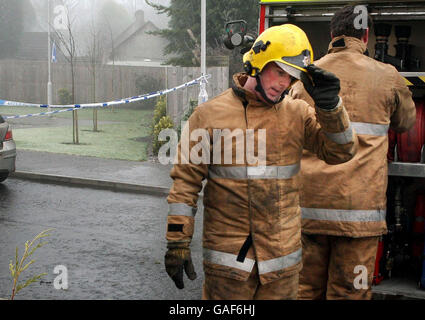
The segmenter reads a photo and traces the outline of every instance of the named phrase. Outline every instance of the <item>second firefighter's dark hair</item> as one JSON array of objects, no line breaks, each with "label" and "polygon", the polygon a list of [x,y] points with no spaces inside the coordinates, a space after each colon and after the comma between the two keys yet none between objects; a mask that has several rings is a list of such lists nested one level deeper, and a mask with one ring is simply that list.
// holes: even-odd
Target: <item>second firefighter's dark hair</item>
[{"label": "second firefighter's dark hair", "polygon": [[[337,37],[343,35],[353,37],[360,39],[364,35],[366,31],[365,29],[356,29],[354,23],[359,14],[354,13],[355,5],[347,5],[341,9],[336,12],[333,17],[330,24],[330,30],[333,37]],[[372,19],[368,13],[368,27],[371,28],[372,26]]]}]

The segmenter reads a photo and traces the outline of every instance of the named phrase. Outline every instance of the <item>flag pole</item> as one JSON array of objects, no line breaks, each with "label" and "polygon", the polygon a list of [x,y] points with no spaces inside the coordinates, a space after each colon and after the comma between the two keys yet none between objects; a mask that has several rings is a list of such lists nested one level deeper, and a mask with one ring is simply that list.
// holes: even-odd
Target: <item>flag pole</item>
[{"label": "flag pole", "polygon": [[52,91],[51,72],[51,48],[50,23],[50,0],[48,0],[47,11],[48,9],[48,75],[47,94],[47,98],[48,110],[50,113],[51,109],[50,106],[52,103]]},{"label": "flag pole", "polygon": [[[201,0],[201,74],[202,76],[206,76],[206,0]],[[206,88],[206,81],[204,77],[203,79],[201,79],[200,87],[200,91],[198,97],[198,105],[208,100],[208,94]]]}]

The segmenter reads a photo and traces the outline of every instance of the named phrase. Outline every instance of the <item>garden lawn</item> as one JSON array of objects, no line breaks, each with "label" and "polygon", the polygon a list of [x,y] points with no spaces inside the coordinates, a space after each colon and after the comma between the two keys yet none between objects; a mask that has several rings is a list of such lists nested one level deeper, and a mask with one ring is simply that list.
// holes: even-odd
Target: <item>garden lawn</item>
[{"label": "garden lawn", "polygon": [[[98,132],[93,132],[93,125],[83,125],[79,122],[79,144],[73,144],[72,127],[72,112],[65,112],[53,115],[56,118],[69,118],[69,125],[41,127],[21,128],[13,129],[13,136],[18,149],[79,155],[99,157],[104,158],[137,161],[142,161],[147,160],[147,150],[150,132],[150,124],[153,113],[151,110],[140,110],[117,108],[112,112],[110,108],[106,109],[98,109]],[[83,109],[78,111],[78,120],[91,120],[93,116],[93,109]],[[20,110],[17,113],[17,108],[13,108],[13,113],[9,111],[6,113],[2,106],[1,109],[2,114],[24,114],[29,110]],[[41,111],[35,111],[32,107],[31,113],[37,113]],[[14,120],[15,124],[19,119]],[[103,124],[102,121],[109,121]]]}]

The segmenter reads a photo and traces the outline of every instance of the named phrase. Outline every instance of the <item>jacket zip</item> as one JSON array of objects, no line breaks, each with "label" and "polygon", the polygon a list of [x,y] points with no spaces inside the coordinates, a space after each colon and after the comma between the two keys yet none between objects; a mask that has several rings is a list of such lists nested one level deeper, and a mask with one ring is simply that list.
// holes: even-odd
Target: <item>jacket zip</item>
[{"label": "jacket zip", "polygon": [[[249,236],[251,236],[251,245],[253,248],[255,257],[254,258],[257,264],[256,257],[256,252],[254,243],[255,243],[254,229],[253,222],[251,200],[251,191],[250,193],[251,185],[250,187],[251,182],[250,179],[247,179],[248,193],[248,202],[249,222],[250,228],[249,232]],[[245,150],[246,151],[247,146],[246,139],[246,131],[248,128],[248,120],[247,109],[249,104],[247,101],[243,104],[245,111],[245,120],[246,124],[245,137],[244,146]],[[247,163],[246,152],[245,151],[245,162],[246,163]]]}]

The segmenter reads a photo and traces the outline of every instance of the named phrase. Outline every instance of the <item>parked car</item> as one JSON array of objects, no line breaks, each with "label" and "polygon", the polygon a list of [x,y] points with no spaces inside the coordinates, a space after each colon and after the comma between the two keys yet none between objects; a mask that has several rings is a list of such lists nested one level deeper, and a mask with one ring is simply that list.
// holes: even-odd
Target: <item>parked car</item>
[{"label": "parked car", "polygon": [[16,151],[16,145],[13,139],[12,132],[8,123],[7,123],[0,114],[0,182],[6,180],[10,173],[15,171]]}]

